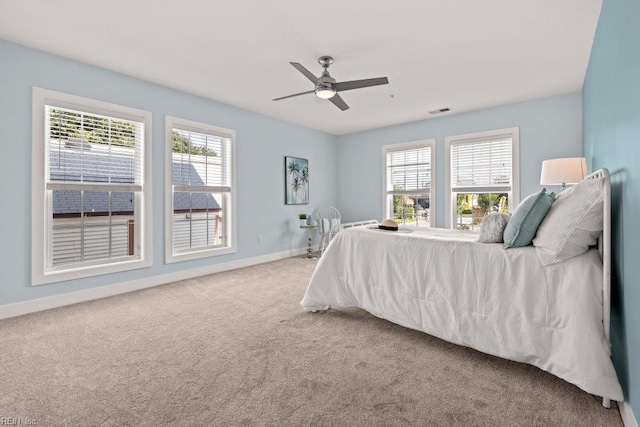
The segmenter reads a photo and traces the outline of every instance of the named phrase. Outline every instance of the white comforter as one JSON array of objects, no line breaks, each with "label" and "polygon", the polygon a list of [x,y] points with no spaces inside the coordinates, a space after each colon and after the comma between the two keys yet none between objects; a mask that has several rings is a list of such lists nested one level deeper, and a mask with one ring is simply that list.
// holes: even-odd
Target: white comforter
[{"label": "white comforter", "polygon": [[377,316],[407,327],[420,330],[448,341],[504,358],[537,366],[593,394],[619,401],[623,401],[623,394],[610,358],[609,347],[603,335],[602,320],[602,267],[598,252],[593,249],[580,256],[552,266],[543,267],[533,247],[505,250],[501,244],[484,244],[475,242],[476,234],[442,229],[390,232],[360,227],[345,230],[338,233],[320,260],[301,304],[307,310],[315,311],[331,308],[360,307]]}]

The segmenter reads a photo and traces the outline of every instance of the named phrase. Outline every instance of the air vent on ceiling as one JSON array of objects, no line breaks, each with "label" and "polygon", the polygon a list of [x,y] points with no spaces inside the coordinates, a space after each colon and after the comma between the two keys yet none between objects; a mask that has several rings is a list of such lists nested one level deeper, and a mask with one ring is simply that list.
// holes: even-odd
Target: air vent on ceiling
[{"label": "air vent on ceiling", "polygon": [[442,108],[440,109],[429,111],[429,114],[437,114],[446,112],[450,111],[450,108]]}]

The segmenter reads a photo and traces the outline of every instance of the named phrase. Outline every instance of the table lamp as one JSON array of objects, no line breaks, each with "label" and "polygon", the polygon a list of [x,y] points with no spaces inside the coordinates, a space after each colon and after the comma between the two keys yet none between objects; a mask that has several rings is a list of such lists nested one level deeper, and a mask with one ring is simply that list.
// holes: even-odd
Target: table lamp
[{"label": "table lamp", "polygon": [[562,185],[563,191],[568,183],[570,185],[580,182],[587,174],[587,170],[586,159],[582,157],[576,157],[572,158],[563,158],[551,159],[543,161],[540,181],[540,185]]}]

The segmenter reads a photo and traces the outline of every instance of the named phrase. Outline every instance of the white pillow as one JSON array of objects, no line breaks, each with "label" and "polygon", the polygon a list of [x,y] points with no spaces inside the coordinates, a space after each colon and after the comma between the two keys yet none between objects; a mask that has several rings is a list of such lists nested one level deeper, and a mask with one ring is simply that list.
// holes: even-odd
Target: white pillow
[{"label": "white pillow", "polygon": [[485,243],[502,243],[504,231],[510,218],[510,214],[504,213],[491,213],[482,218],[482,220],[478,242]]},{"label": "white pillow", "polygon": [[543,265],[549,265],[561,262],[586,252],[592,246],[597,244],[597,240],[603,229],[603,222],[604,178],[583,180],[576,185],[560,193],[539,228],[533,243],[537,250],[538,255]]},{"label": "white pillow", "polygon": [[339,231],[340,220],[336,218],[321,218],[319,223],[320,229],[320,233],[323,234],[329,234],[332,230],[335,234],[335,232]]}]

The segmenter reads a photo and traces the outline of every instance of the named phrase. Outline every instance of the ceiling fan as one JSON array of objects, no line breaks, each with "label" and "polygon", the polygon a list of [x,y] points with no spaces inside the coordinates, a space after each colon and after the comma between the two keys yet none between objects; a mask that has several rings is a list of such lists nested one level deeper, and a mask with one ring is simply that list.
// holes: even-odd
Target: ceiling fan
[{"label": "ceiling fan", "polygon": [[337,92],[380,85],[388,84],[388,78],[386,77],[357,80],[342,82],[338,82],[329,75],[328,68],[334,62],[333,58],[329,56],[322,56],[317,60],[324,69],[321,76],[317,77],[299,63],[291,62],[289,63],[315,84],[315,89],[313,90],[273,99],[275,101],[312,93],[315,93],[317,97],[324,99],[328,99],[335,105],[343,111],[349,109],[349,107],[340,96]]}]

